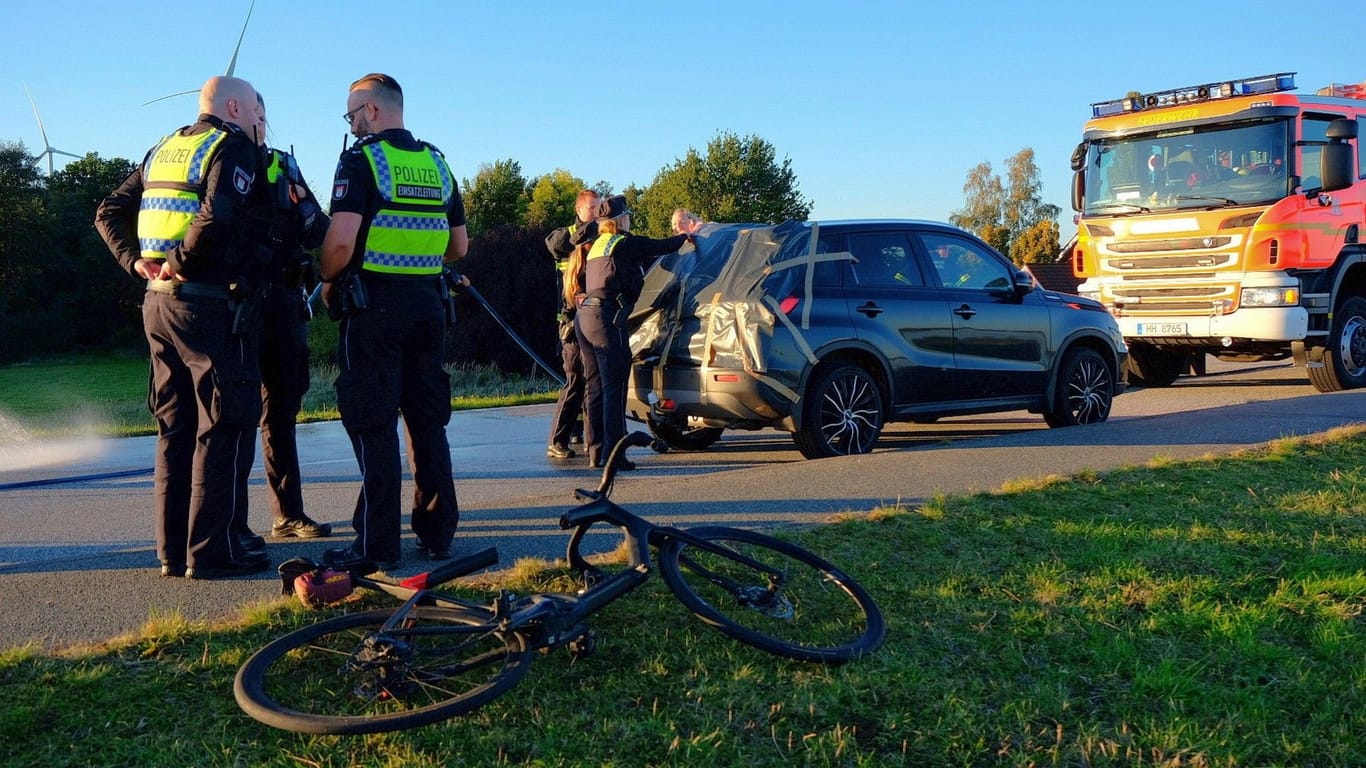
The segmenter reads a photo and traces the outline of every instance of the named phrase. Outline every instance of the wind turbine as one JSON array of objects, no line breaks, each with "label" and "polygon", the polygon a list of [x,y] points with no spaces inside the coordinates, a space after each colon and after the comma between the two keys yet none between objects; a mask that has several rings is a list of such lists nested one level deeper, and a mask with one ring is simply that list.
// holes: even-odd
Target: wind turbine
[{"label": "wind turbine", "polygon": [[[256,0],[252,0],[248,13],[224,76],[230,77],[234,76],[235,68],[237,61],[238,53],[246,32],[254,6]],[[194,89],[164,96],[144,103],[141,106],[146,106],[160,101],[185,95],[198,93],[200,89]]]},{"label": "wind turbine", "polygon": [[81,159],[80,155],[57,149],[51,145],[47,137],[41,116],[34,100],[26,84],[24,87],[37,121],[44,147],[43,151],[33,161],[35,165],[39,164],[43,158],[47,157],[48,177],[52,177],[54,170],[54,155],[62,155],[74,158]]}]

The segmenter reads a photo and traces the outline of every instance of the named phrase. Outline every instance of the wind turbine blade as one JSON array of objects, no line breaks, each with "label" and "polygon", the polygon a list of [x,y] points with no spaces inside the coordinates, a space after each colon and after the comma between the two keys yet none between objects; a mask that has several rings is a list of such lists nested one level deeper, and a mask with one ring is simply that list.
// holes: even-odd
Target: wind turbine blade
[{"label": "wind turbine blade", "polygon": [[68,152],[60,150],[53,149],[52,152],[74,158],[81,159],[83,156]]},{"label": "wind turbine blade", "polygon": [[36,118],[45,149],[51,149],[47,139],[44,126],[39,112],[35,102],[26,84],[25,85],[25,90]]},{"label": "wind turbine blade", "polygon": [[179,92],[158,98],[144,103],[140,106],[145,106],[164,100],[190,94],[198,93],[199,89],[198,89]]},{"label": "wind turbine blade", "polygon": [[252,0],[248,13],[234,51],[232,55],[225,75],[231,78],[234,74],[235,68],[239,51],[249,23],[255,0]]}]

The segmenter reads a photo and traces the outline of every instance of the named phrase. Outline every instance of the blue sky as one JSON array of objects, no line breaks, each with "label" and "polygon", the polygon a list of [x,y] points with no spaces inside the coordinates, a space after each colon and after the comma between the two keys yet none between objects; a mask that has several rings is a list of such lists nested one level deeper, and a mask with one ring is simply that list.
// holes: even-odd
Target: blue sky
[{"label": "blue sky", "polygon": [[[312,187],[327,190],[347,129],[341,120],[348,84],[367,71],[386,71],[405,87],[407,127],[443,150],[459,178],[473,178],[480,165],[511,157],[530,179],[561,167],[591,183],[648,185],[658,171],[723,131],[762,137],[790,164],[815,218],[902,217],[944,220],[962,205],[966,173],[982,161],[1003,175],[1006,158],[1027,146],[1035,150],[1046,201],[1061,206],[1064,238],[1072,231],[1068,161],[1093,102],[1144,91],[1292,70],[1302,90],[1366,79],[1366,70],[1346,36],[1331,31],[1333,17],[1349,24],[1347,9],[1298,11],[1267,2],[1022,3],[993,0],[953,3],[871,2],[615,2],[418,2],[382,4],[257,0],[236,69],[266,96],[274,145],[294,149]],[[9,0],[2,14],[9,33],[0,49],[0,141],[21,141],[36,154],[43,144],[23,86],[32,90],[53,147],[138,160],[159,137],[196,117],[193,95],[142,106],[143,102],[198,86],[226,69],[251,0],[180,4]]]}]

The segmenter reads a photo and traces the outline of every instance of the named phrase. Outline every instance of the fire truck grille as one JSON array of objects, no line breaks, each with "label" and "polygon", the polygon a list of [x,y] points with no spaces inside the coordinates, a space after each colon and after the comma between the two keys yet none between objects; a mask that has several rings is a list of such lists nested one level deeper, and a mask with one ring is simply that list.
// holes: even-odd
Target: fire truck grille
[{"label": "fire truck grille", "polygon": [[1113,289],[1107,298],[1126,316],[1187,315],[1201,315],[1220,314],[1232,303],[1236,296],[1235,286],[1223,284],[1208,284],[1198,286],[1171,288],[1129,286]]}]

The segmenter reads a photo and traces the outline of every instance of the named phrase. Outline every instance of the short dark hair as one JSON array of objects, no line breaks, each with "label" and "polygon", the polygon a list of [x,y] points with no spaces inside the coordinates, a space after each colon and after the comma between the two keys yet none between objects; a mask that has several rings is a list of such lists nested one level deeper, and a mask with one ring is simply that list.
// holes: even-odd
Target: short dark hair
[{"label": "short dark hair", "polygon": [[403,98],[402,89],[398,82],[390,76],[380,73],[371,73],[363,76],[352,83],[349,91],[366,90],[375,92],[391,101],[401,109],[403,105]]}]

